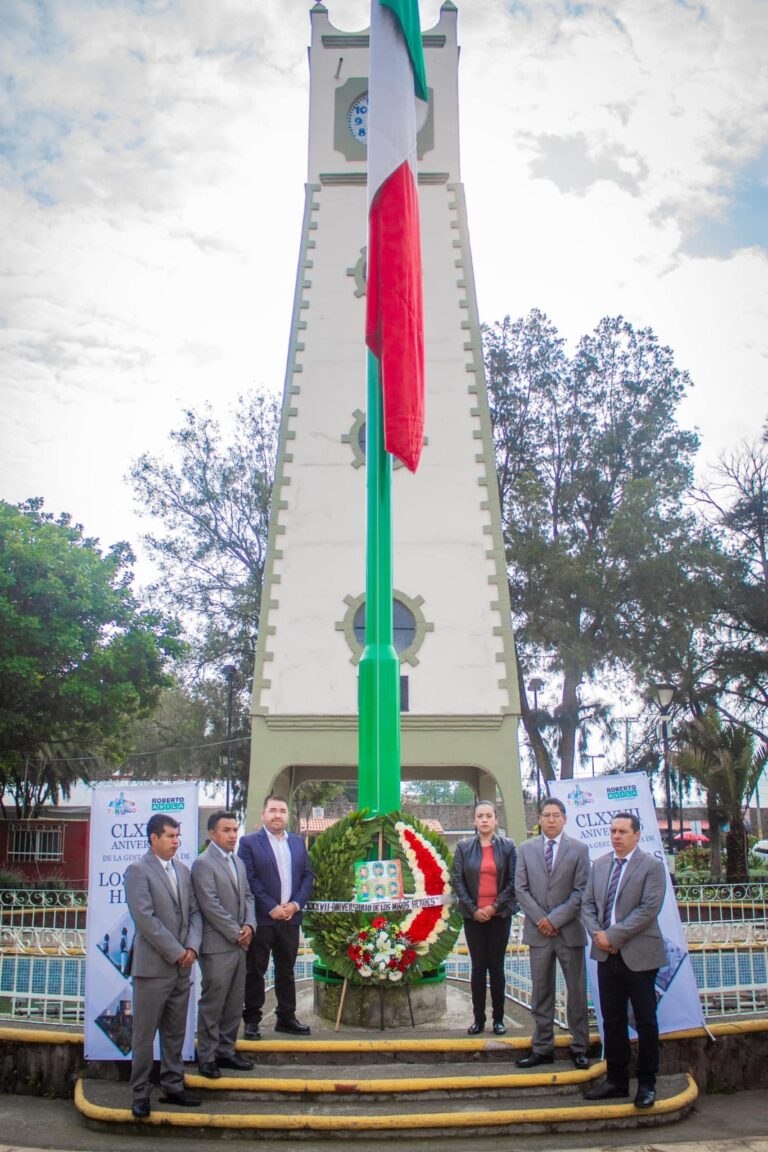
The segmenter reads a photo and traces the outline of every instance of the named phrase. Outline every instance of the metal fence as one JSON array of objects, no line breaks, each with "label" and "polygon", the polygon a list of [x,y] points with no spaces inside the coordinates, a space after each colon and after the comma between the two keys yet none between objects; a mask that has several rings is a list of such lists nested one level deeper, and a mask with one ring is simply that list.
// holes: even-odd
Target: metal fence
[{"label": "metal fence", "polygon": [[87,891],[39,890],[0,890],[0,1018],[50,1021],[78,1024],[83,1021],[85,931],[87,911]]},{"label": "metal fence", "polygon": [[[83,1013],[87,892],[0,890],[0,1019],[25,1019],[82,1025]],[[706,1018],[768,1012],[768,883],[739,885],[689,885],[675,890]],[[531,1007],[531,979],[527,948],[521,944],[522,915],[514,919],[506,960],[507,996],[516,1003]],[[468,983],[470,974],[469,958],[462,937],[445,964],[448,978]],[[297,957],[296,980],[310,980],[314,957],[307,943]],[[565,987],[558,967],[556,1022],[565,1027]]]}]

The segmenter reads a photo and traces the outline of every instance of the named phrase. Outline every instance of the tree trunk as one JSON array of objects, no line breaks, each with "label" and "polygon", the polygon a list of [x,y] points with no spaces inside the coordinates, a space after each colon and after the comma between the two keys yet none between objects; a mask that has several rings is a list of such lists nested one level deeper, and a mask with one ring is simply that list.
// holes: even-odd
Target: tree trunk
[{"label": "tree trunk", "polygon": [[730,815],[729,829],[726,835],[726,878],[729,883],[740,883],[747,882],[749,878],[748,872],[746,846],[746,834],[742,811]]},{"label": "tree trunk", "polygon": [[540,713],[530,709],[522,666],[519,657],[516,651],[516,662],[521,711],[521,719],[533,753],[537,769],[543,780],[550,781],[556,778],[549,751],[544,741],[538,725],[538,717]]},{"label": "tree trunk", "polygon": [[709,838],[710,874],[713,880],[720,880],[722,873],[721,842],[721,817],[712,792],[709,788],[707,794],[707,811],[709,827]]},{"label": "tree trunk", "polygon": [[578,688],[581,682],[581,676],[576,672],[566,668],[564,675],[562,699],[558,712],[561,729],[560,762],[560,779],[573,779],[579,713]]}]

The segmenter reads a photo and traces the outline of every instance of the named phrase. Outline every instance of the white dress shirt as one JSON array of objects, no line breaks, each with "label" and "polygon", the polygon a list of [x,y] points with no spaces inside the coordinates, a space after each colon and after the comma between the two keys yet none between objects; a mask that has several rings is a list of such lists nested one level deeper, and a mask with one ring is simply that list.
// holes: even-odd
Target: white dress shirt
[{"label": "white dress shirt", "polygon": [[276,862],[281,884],[281,903],[286,904],[291,900],[292,881],[292,860],[288,836],[286,832],[280,837],[274,836],[269,830],[265,828]]}]

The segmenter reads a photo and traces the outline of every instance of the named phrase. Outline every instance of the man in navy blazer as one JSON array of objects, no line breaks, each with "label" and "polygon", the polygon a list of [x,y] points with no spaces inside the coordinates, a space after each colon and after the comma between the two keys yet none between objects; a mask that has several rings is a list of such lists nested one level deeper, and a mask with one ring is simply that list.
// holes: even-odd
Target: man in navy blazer
[{"label": "man in navy blazer", "polygon": [[244,1007],[245,1039],[260,1039],[260,1025],[265,997],[265,977],[271,953],[275,970],[276,1018],[275,1031],[307,1036],[311,1029],[296,1018],[296,999],[294,967],[298,950],[302,910],[311,895],[314,878],[303,838],[287,831],[289,815],[287,799],[278,795],[270,795],[265,800],[261,815],[262,825],[260,830],[241,839],[237,852],[245,864],[249,884],[255,900],[257,927],[248,952]]}]

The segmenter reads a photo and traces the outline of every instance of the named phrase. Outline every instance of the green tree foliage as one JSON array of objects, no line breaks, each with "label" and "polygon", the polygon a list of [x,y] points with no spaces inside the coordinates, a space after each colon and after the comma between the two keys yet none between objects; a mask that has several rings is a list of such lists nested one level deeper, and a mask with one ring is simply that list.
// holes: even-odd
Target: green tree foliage
[{"label": "green tree foliage", "polygon": [[[521,320],[505,320],[484,330],[485,360],[498,469],[513,621],[517,638],[522,717],[538,765],[545,778],[553,778],[555,756],[559,757],[561,778],[571,778],[586,722],[601,721],[600,706],[586,702],[585,688],[605,675],[652,668],[662,660],[672,633],[683,639],[708,611],[711,547],[686,505],[698,437],[678,426],[675,414],[690,382],[649,328],[637,330],[621,317],[603,319],[591,334],[583,336],[571,358],[553,324],[539,311]],[[542,672],[559,686],[559,704],[549,713],[533,714],[526,691],[526,676]]]},{"label": "green tree foliage", "polygon": [[311,817],[313,808],[318,807],[323,808],[332,801],[344,794],[344,787],[341,783],[334,781],[306,781],[295,789],[292,799],[293,803],[294,831],[300,832],[302,823]]},{"label": "green tree foliage", "polygon": [[130,476],[140,508],[163,527],[143,539],[162,576],[152,587],[152,594],[183,617],[190,640],[187,667],[193,678],[219,673],[221,664],[232,661],[240,667],[243,678],[252,676],[259,623],[261,595],[267,549],[271,497],[274,478],[279,409],[275,398],[254,392],[238,399],[231,434],[225,434],[208,405],[200,412],[187,410],[182,427],[171,432],[172,458],[170,462],[144,455],[132,467]]},{"label": "green tree foliage", "polygon": [[473,804],[476,798],[469,785],[461,781],[433,780],[435,781],[409,781],[404,787],[405,794],[404,799],[411,801],[417,801],[424,804],[452,804],[456,805]]},{"label": "green tree foliage", "polygon": [[764,741],[757,747],[753,736],[744,726],[723,722],[717,711],[710,709],[701,716],[683,725],[678,734],[680,747],[674,758],[679,771],[694,778],[706,791],[711,843],[713,875],[719,875],[719,829],[727,822],[726,847],[726,880],[735,884],[748,880],[747,844],[744,817],[745,809],[760,777],[768,762],[768,745]]},{"label": "green tree foliage", "polygon": [[706,488],[698,493],[700,503],[727,559],[718,597],[719,627],[715,646],[707,637],[704,681],[717,687],[717,705],[725,715],[748,725],[756,735],[768,736],[768,442],[761,440],[743,444],[733,452],[722,457]]},{"label": "green tree foliage", "polygon": [[231,663],[236,667],[231,749],[233,805],[244,808],[248,767],[249,699],[258,635],[276,458],[279,406],[274,397],[256,392],[239,398],[232,414],[231,431],[224,430],[207,404],[202,411],[186,411],[182,426],[170,434],[171,458],[165,461],[145,454],[133,466],[130,477],[141,508],[161,525],[143,539],[161,574],[150,590],[154,600],[182,617],[189,648],[183,671],[192,696],[205,715],[206,740],[220,745],[218,758],[212,760],[210,751],[199,754],[205,758],[204,778],[225,773],[227,704],[221,666]]},{"label": "green tree foliage", "polygon": [[[154,711],[150,715],[135,722],[129,732],[130,751],[123,763],[123,769],[136,779],[156,780],[193,779],[208,782],[223,780],[226,776],[228,699],[226,683],[212,679],[195,685],[194,690],[179,684],[163,692]],[[248,718],[233,708],[233,728],[231,741],[232,775],[231,805],[240,811],[245,807],[244,781],[247,777],[249,747]]]},{"label": "green tree foliage", "polygon": [[171,681],[165,670],[169,658],[179,655],[177,627],[158,613],[142,609],[131,591],[133,554],[126,543],[116,544],[104,553],[67,514],[56,518],[43,511],[43,502],[37,498],[15,506],[0,501],[0,806],[10,801],[19,815],[32,816],[43,804],[67,795],[74,780],[87,777],[99,758],[118,758],[130,722],[153,708],[161,688]]}]

